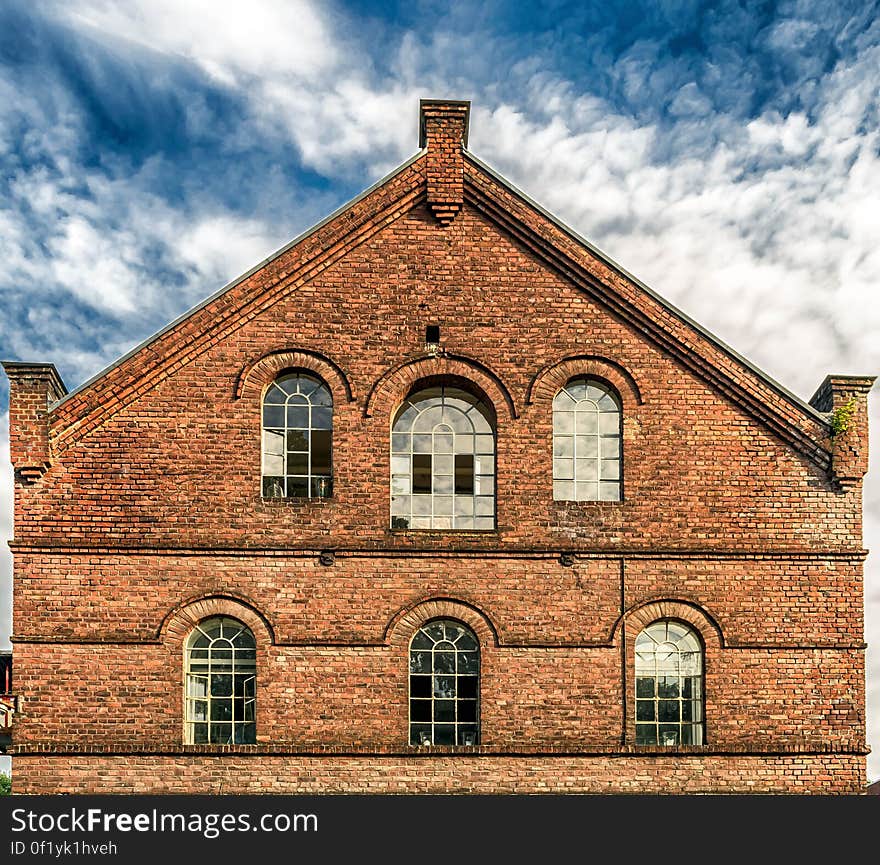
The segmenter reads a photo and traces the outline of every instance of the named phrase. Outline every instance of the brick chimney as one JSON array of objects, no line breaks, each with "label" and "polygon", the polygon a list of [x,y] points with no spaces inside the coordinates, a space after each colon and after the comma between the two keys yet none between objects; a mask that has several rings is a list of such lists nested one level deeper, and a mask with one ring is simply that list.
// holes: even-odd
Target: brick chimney
[{"label": "brick chimney", "polygon": [[2,365],[10,383],[9,414],[10,457],[14,470],[16,482],[28,485],[35,483],[49,467],[52,461],[49,437],[49,406],[68,392],[53,364],[11,362],[3,361]]},{"label": "brick chimney", "polygon": [[463,201],[463,150],[467,145],[470,105],[470,101],[439,100],[421,99],[420,104],[420,148],[427,148],[427,166],[428,204],[437,219],[444,225],[451,223],[461,208]]},{"label": "brick chimney", "polygon": [[868,468],[868,417],[867,396],[875,381],[874,376],[856,376],[828,375],[810,401],[810,405],[827,415],[832,427],[831,442],[833,478],[842,489],[848,489],[860,482]]}]

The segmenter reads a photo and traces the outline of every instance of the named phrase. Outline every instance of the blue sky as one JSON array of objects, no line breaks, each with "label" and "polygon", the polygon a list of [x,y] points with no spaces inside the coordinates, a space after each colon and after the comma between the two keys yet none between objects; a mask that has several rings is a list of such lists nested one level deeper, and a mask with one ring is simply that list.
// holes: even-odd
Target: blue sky
[{"label": "blue sky", "polygon": [[[189,0],[3,0],[0,11],[0,354],[3,359],[54,362],[70,390],[376,181],[417,150],[418,99],[442,97],[472,100],[470,150],[665,297],[805,400],[828,373],[880,374],[880,132],[880,19],[877,2],[727,2],[361,3]],[[880,561],[874,552],[866,564],[869,689],[869,779],[880,779]],[[6,379],[0,376],[0,533],[12,534]],[[874,447],[865,494],[865,547],[880,546],[880,447]],[[8,645],[11,556],[0,548],[0,644]],[[880,432],[880,396],[871,395],[873,438]]]}]

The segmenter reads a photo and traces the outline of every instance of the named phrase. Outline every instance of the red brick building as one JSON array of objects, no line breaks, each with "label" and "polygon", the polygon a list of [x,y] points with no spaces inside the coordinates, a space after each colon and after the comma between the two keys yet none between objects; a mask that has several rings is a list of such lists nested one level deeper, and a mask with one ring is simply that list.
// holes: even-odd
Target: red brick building
[{"label": "red brick building", "polygon": [[14,647],[18,703],[13,748],[15,792],[864,792],[866,786],[861,486],[867,465],[867,396],[874,379],[829,375],[808,404],[782,388],[516,190],[467,151],[468,102],[422,101],[420,152],[377,185],[70,394],[51,364],[9,362],[11,458],[15,469]]}]

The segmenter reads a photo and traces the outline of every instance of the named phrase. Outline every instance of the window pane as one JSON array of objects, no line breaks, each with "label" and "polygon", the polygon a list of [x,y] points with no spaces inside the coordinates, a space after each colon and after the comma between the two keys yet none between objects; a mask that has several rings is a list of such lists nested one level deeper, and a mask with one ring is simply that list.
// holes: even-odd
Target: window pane
[{"label": "window pane", "polygon": [[438,725],[438,724],[434,726],[434,745],[450,745],[455,743],[455,726],[451,724]]},{"label": "window pane", "polygon": [[434,438],[433,447],[434,453],[440,453],[449,454],[453,452],[453,434],[449,433],[435,433]]},{"label": "window pane", "polygon": [[655,705],[653,701],[645,700],[638,700],[636,707],[636,719],[640,721],[653,721],[655,718]]},{"label": "window pane", "polygon": [[566,459],[553,459],[553,476],[555,480],[569,480],[574,478],[574,460]]},{"label": "window pane", "polygon": [[495,490],[494,485],[494,477],[492,476],[479,475],[475,479],[475,494],[479,496],[485,496],[494,494]]},{"label": "window pane", "polygon": [[332,408],[317,406],[312,409],[311,416],[311,428],[318,430],[330,430],[332,427]]},{"label": "window pane", "polygon": [[263,471],[264,475],[275,476],[279,476],[284,474],[285,459],[283,454],[264,454],[263,459]]},{"label": "window pane", "polygon": [[554,481],[553,487],[554,491],[554,499],[558,501],[565,501],[574,500],[574,485],[572,482],[564,481]]},{"label": "window pane", "polygon": [[280,455],[285,452],[284,441],[284,433],[280,430],[263,430],[263,451],[265,455]]},{"label": "window pane", "polygon": [[475,436],[475,453],[480,454],[486,454],[493,455],[495,451],[494,444],[494,435],[489,435],[481,434]]},{"label": "window pane", "polygon": [[432,721],[432,703],[430,699],[412,699],[410,706],[410,717],[412,721]]},{"label": "window pane", "polygon": [[603,482],[600,486],[599,494],[600,500],[607,501],[619,501],[621,498],[619,483]]},{"label": "window pane", "polygon": [[653,678],[641,677],[636,679],[636,696],[643,698],[652,698],[654,695],[655,680]]},{"label": "window pane", "polygon": [[615,436],[606,436],[602,438],[602,454],[604,458],[620,457],[620,439]]},{"label": "window pane", "polygon": [[268,427],[283,428],[285,425],[285,410],[283,406],[273,405],[264,405],[263,410],[263,426]]},{"label": "window pane", "polygon": [[287,408],[287,426],[291,428],[309,429],[309,407],[306,405],[289,404]]},{"label": "window pane", "polygon": [[284,485],[284,481],[282,477],[267,477],[263,479],[263,497],[268,498],[282,498],[285,494]]},{"label": "window pane", "polygon": [[574,413],[566,411],[554,411],[553,420],[554,433],[562,435],[570,435],[574,433]]},{"label": "window pane", "polygon": [[461,722],[476,722],[477,714],[476,700],[460,700],[458,703],[458,713],[457,720]]},{"label": "window pane", "polygon": [[426,453],[418,453],[412,455],[412,485],[413,493],[430,493],[432,490],[432,458],[430,454]]},{"label": "window pane", "polygon": [[311,435],[312,449],[312,464],[311,469],[313,474],[328,475],[331,473],[331,439],[332,433],[328,430],[314,430]]},{"label": "window pane", "polygon": [[605,434],[614,434],[619,433],[619,415],[616,413],[604,413],[599,415],[599,432]]},{"label": "window pane", "polygon": [[306,475],[309,471],[309,464],[308,453],[300,452],[288,453],[287,460],[287,475]]},{"label": "window pane", "polygon": [[656,727],[652,724],[638,724],[636,727],[636,744],[657,744],[657,736]]},{"label": "window pane", "polygon": [[287,497],[308,497],[309,493],[309,487],[308,478],[304,477],[288,477],[287,482]]},{"label": "window pane", "polygon": [[[444,476],[435,474],[433,481],[433,491],[435,496],[444,494],[447,495],[451,495],[453,491],[453,475],[448,475]],[[440,513],[443,512],[435,506],[435,513]]]},{"label": "window pane", "polygon": [[454,467],[455,473],[455,493],[459,495],[472,495],[474,492],[474,459],[473,455],[467,454],[456,454]]},{"label": "window pane", "polygon": [[575,462],[575,478],[578,482],[598,480],[598,474],[599,466],[597,460],[589,459],[577,459]]},{"label": "window pane", "polygon": [[588,409],[582,409],[577,412],[575,427],[576,432],[580,435],[596,433],[599,428],[599,416],[595,411]]}]

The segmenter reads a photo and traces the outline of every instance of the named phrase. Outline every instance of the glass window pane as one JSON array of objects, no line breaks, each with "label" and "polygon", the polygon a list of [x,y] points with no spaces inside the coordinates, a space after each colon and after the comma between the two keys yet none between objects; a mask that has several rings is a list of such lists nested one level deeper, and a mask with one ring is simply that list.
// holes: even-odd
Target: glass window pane
[{"label": "glass window pane", "polygon": [[458,676],[458,698],[473,699],[477,698],[478,679],[476,676]]},{"label": "glass window pane", "polygon": [[411,496],[411,506],[413,516],[430,517],[432,510],[432,498],[430,495],[420,494]]},{"label": "glass window pane", "polygon": [[434,725],[434,745],[450,745],[455,743],[455,726],[452,724]]},{"label": "glass window pane", "polygon": [[405,433],[392,433],[392,453],[409,453],[411,445],[411,438],[409,434]]},{"label": "glass window pane", "polygon": [[553,459],[553,474],[554,480],[569,480],[574,478],[574,460],[568,459]]},{"label": "glass window pane", "polygon": [[263,474],[270,476],[279,476],[284,474],[285,459],[283,454],[264,454],[263,459]]},{"label": "glass window pane", "polygon": [[432,744],[432,729],[430,724],[412,724],[410,728],[410,745],[419,745]]},{"label": "glass window pane", "polygon": [[657,733],[655,725],[651,724],[637,724],[636,729],[636,744],[657,744]]},{"label": "glass window pane", "polygon": [[652,698],[654,695],[655,680],[653,678],[643,677],[639,677],[636,681],[636,696],[643,698]]},{"label": "glass window pane", "polygon": [[[451,495],[453,491],[453,476],[451,475],[445,476],[435,475],[433,481],[433,491],[435,495],[442,494]],[[438,511],[435,506],[435,513],[439,513],[442,511]]]},{"label": "glass window pane", "polygon": [[288,497],[308,497],[309,493],[309,483],[307,477],[287,477],[287,493]]},{"label": "glass window pane", "polygon": [[601,441],[602,452],[602,456],[606,458],[620,457],[620,441],[619,437],[613,436],[604,436]]},{"label": "glass window pane", "polygon": [[493,455],[495,451],[494,442],[494,436],[490,434],[480,434],[475,436],[475,453],[480,454],[486,454]]},{"label": "glass window pane", "polygon": [[[410,491],[410,477],[407,475],[394,475],[392,478],[391,490],[392,494],[408,494]],[[392,513],[399,513],[402,511],[396,511],[392,505]]]},{"label": "glass window pane", "polygon": [[575,439],[575,453],[578,458],[597,458],[599,450],[599,440],[597,436],[577,436]]},{"label": "glass window pane", "polygon": [[404,474],[409,475],[411,471],[411,461],[409,456],[393,456],[391,459],[391,470],[393,474]]},{"label": "glass window pane", "polygon": [[451,454],[453,451],[453,434],[449,433],[435,433],[434,438],[433,449],[434,453],[438,453]]},{"label": "glass window pane", "polygon": [[598,493],[597,484],[594,482],[588,482],[580,483],[580,482],[575,485],[576,493],[576,499],[579,501],[594,501],[598,499]]},{"label": "glass window pane", "polygon": [[304,430],[289,430],[287,433],[287,451],[307,451],[309,448],[309,432]]},{"label": "glass window pane", "polygon": [[456,720],[456,701],[450,700],[434,700],[434,721],[452,722]]},{"label": "glass window pane", "polygon": [[651,721],[655,720],[655,703],[651,700],[637,700],[636,707],[636,719],[642,721]]},{"label": "glass window pane", "polygon": [[474,451],[474,436],[469,434],[460,434],[455,436],[455,453],[460,454],[472,454]]},{"label": "glass window pane", "polygon": [[594,410],[586,409],[579,409],[576,416],[575,429],[578,435],[592,434],[596,433],[600,425],[599,416]]},{"label": "glass window pane", "polygon": [[593,481],[598,480],[598,473],[599,469],[598,460],[590,459],[577,459],[575,462],[575,477],[577,481]]},{"label": "glass window pane", "polygon": [[263,405],[263,426],[268,427],[283,428],[285,425],[285,411],[284,406],[274,405]]},{"label": "glass window pane", "polygon": [[331,439],[332,433],[328,430],[314,430],[311,435],[312,445],[312,464],[311,469],[313,474],[328,475],[331,473]]},{"label": "glass window pane", "polygon": [[285,494],[284,479],[281,477],[274,476],[263,478],[263,488],[262,495],[266,498],[282,498]]},{"label": "glass window pane", "polygon": [[433,449],[433,435],[429,434],[415,434],[412,436],[413,442],[413,451],[422,454],[431,454]]},{"label": "glass window pane", "polygon": [[559,457],[572,458],[574,455],[574,438],[570,436],[555,435],[553,439],[553,453],[554,457]]},{"label": "glass window pane", "polygon": [[412,699],[410,703],[410,719],[415,722],[422,721],[432,721],[432,701],[429,699]]},{"label": "glass window pane", "polygon": [[493,496],[478,496],[474,498],[475,506],[475,516],[483,516],[494,515],[494,508],[495,504]]},{"label": "glass window pane", "polygon": [[554,481],[553,485],[554,495],[554,499],[558,501],[567,501],[574,500],[574,483],[567,481]]},{"label": "glass window pane", "polygon": [[564,411],[554,411],[553,416],[553,425],[554,433],[562,435],[570,435],[574,433],[574,412]]},{"label": "glass window pane", "polygon": [[600,484],[599,496],[600,500],[607,501],[620,501],[621,496],[619,483],[608,482],[604,482]]},{"label": "glass window pane", "polygon": [[285,451],[285,443],[283,430],[263,430],[263,451],[264,455],[282,455]]},{"label": "glass window pane", "polygon": [[309,421],[309,407],[306,405],[288,404],[287,411],[287,426],[293,428],[309,429]]},{"label": "glass window pane", "polygon": [[428,453],[417,453],[412,455],[412,485],[413,493],[420,494],[432,492],[432,456]]},{"label": "glass window pane", "polygon": [[493,494],[495,490],[494,476],[490,476],[480,475],[475,478],[475,484],[474,493],[479,496],[485,496]]},{"label": "glass window pane", "polygon": [[615,459],[612,460],[606,459],[601,460],[601,478],[604,480],[613,480],[619,478],[619,461]]},{"label": "glass window pane", "polygon": [[459,651],[457,655],[458,665],[458,670],[459,674],[474,674],[478,672],[479,666],[479,653],[476,651]]},{"label": "glass window pane", "polygon": [[435,475],[453,475],[454,471],[454,457],[450,454],[444,454],[436,455],[433,456],[433,471]]},{"label": "glass window pane", "polygon": [[330,430],[332,427],[332,409],[328,407],[317,406],[312,409],[311,416],[311,428],[318,430]]},{"label": "glass window pane", "polygon": [[455,514],[457,516],[472,516],[473,514],[474,505],[473,498],[459,496],[455,498],[454,504]]},{"label": "glass window pane", "polygon": [[473,455],[465,454],[456,454],[454,466],[455,476],[455,481],[454,490],[457,495],[472,495],[474,491],[474,459]]},{"label": "glass window pane", "polygon": [[309,458],[307,453],[299,452],[288,453],[287,460],[287,475],[305,475],[309,473]]},{"label": "glass window pane", "polygon": [[458,700],[458,709],[457,720],[460,722],[475,722],[477,717],[477,707],[476,700]]},{"label": "glass window pane", "polygon": [[619,433],[619,428],[620,424],[619,419],[619,414],[615,413],[604,413],[599,415],[599,432],[603,434],[615,434]]},{"label": "glass window pane", "polygon": [[435,516],[452,516],[453,512],[453,498],[449,495],[434,495],[433,500],[433,512]]},{"label": "glass window pane", "polygon": [[495,528],[495,521],[494,516],[481,516],[474,518],[474,528],[478,530],[491,530]]}]

